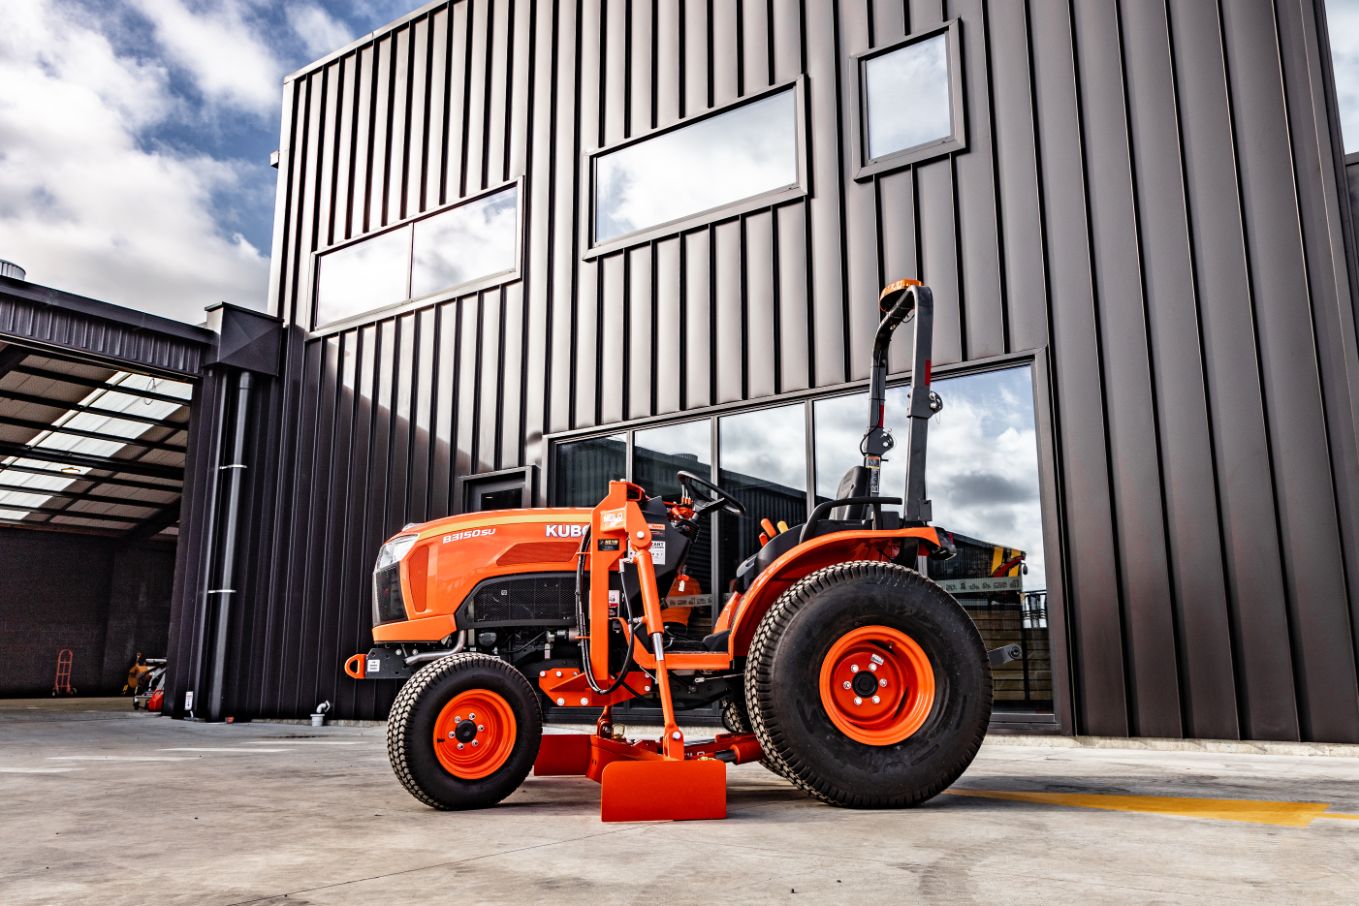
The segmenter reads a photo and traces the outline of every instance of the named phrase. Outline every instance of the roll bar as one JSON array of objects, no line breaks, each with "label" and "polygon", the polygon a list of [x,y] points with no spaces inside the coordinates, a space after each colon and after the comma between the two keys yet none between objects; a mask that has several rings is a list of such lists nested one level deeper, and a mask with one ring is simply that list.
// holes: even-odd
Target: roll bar
[{"label": "roll bar", "polygon": [[893,334],[899,325],[914,315],[916,324],[911,373],[912,381],[907,423],[907,474],[902,522],[907,525],[928,523],[932,516],[930,502],[925,496],[925,478],[928,419],[942,407],[942,401],[931,389],[933,306],[932,291],[918,280],[902,279],[885,287],[880,294],[880,307],[884,314],[875,335],[870,376],[870,409],[868,426],[861,443],[861,451],[870,476],[868,496],[879,497],[882,457],[895,446],[895,441],[885,424],[888,354]]}]

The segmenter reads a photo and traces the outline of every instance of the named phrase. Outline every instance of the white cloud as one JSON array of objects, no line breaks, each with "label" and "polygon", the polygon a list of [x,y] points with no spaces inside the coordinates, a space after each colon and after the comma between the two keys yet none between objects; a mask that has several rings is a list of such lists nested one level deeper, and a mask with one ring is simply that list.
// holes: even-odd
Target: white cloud
[{"label": "white cloud", "polygon": [[318,58],[325,56],[351,42],[357,35],[352,34],[350,28],[333,17],[318,5],[297,3],[287,6],[286,14],[289,26],[303,43],[309,53]]},{"label": "white cloud", "polygon": [[266,43],[263,30],[254,28],[246,16],[246,5],[236,0],[220,2],[191,9],[183,0],[134,0],[134,6],[152,24],[154,37],[170,61],[185,70],[210,103],[223,103],[264,117],[276,117],[281,106],[282,80],[286,68]]},{"label": "white cloud", "polygon": [[[28,268],[29,280],[190,322],[201,320],[204,306],[223,300],[261,308],[266,302],[267,262],[258,250],[240,236],[222,237],[213,216],[215,193],[247,191],[245,164],[144,146],[139,136],[180,109],[163,66],[118,54],[86,11],[77,14],[55,0],[36,0],[6,9],[7,25],[0,37],[0,177],[0,255]],[[250,178],[270,182],[270,170]]]}]

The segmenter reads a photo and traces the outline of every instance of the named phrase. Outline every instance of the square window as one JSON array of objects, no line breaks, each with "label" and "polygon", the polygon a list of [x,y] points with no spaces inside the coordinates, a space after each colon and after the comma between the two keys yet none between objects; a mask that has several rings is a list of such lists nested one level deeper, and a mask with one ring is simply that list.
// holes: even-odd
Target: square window
[{"label": "square window", "polygon": [[896,45],[868,52],[859,58],[860,101],[859,162],[858,178],[963,148],[961,96],[957,74],[957,23],[952,24],[923,35],[913,36]]}]

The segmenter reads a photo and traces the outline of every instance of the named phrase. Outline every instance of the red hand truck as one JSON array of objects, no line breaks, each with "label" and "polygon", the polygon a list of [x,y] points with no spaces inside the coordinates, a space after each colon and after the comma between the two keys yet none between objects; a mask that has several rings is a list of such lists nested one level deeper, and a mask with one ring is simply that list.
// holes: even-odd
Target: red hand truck
[{"label": "red hand truck", "polygon": [[73,651],[67,648],[59,651],[57,658],[56,672],[52,692],[53,697],[59,694],[73,695],[77,692],[71,685],[71,677],[73,658]]}]

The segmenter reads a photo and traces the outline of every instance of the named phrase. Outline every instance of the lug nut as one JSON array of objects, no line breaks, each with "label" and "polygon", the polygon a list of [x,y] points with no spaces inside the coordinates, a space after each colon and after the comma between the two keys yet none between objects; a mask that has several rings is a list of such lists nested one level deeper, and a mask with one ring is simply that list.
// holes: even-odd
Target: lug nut
[{"label": "lug nut", "polygon": [[580,705],[585,706],[589,704],[589,700],[588,697],[581,696],[580,701]]},{"label": "lug nut", "polygon": [[863,698],[856,696],[854,699],[854,704],[857,706],[863,704]]},{"label": "lug nut", "polygon": [[555,675],[556,677],[560,677],[563,675],[561,670],[556,670]]},{"label": "lug nut", "polygon": [[872,697],[872,701],[875,705],[880,703],[880,698],[877,694]]},{"label": "lug nut", "polygon": [[456,745],[458,750],[463,750],[464,748],[464,744],[460,742]]},{"label": "lug nut", "polygon": [[456,733],[451,731],[448,735],[449,740],[450,739],[455,739],[456,737]]},{"label": "lug nut", "polygon": [[455,719],[455,723],[461,723],[463,719],[461,716],[456,716]]},{"label": "lug nut", "polygon": [[479,746],[479,744],[478,740],[474,739],[473,741],[472,739],[472,745],[475,747]]},{"label": "lug nut", "polygon": [[468,719],[471,720],[475,721],[476,719],[476,714],[474,713],[470,713]]},{"label": "lug nut", "polygon": [[860,668],[857,664],[853,664],[850,668],[851,672],[856,674],[860,672]]},{"label": "lug nut", "polygon": [[564,698],[560,697],[556,699],[556,704],[559,706],[564,706],[564,702],[565,702]]},{"label": "lug nut", "polygon": [[852,688],[852,685],[850,681],[844,681],[842,685],[843,689],[848,690]]},{"label": "lug nut", "polygon": [[886,678],[883,678],[879,680],[879,687],[885,687],[889,684]]},{"label": "lug nut", "polygon": [[478,725],[477,728],[478,732],[484,732],[485,729],[483,725]]},{"label": "lug nut", "polygon": [[870,672],[876,672],[878,668],[877,663],[870,663],[869,668]]}]

